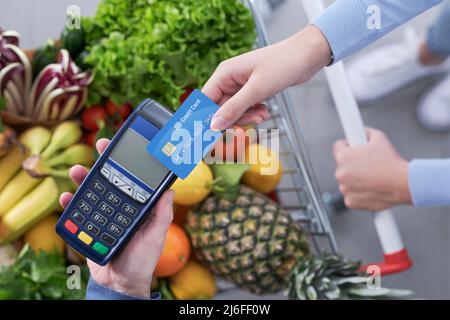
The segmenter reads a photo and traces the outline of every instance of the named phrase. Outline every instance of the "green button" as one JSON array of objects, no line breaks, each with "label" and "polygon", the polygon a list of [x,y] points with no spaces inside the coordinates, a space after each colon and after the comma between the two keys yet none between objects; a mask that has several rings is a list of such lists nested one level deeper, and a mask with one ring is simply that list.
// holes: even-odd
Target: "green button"
[{"label": "green button", "polygon": [[97,251],[98,253],[103,254],[107,253],[109,249],[105,246],[102,244],[98,242],[96,242],[93,247],[93,249]]}]

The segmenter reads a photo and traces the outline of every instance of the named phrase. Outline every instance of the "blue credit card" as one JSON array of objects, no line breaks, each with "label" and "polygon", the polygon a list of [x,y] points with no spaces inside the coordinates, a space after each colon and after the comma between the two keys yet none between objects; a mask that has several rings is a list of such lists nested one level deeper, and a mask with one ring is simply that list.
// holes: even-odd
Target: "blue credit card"
[{"label": "blue credit card", "polygon": [[190,173],[212,148],[217,141],[222,136],[222,132],[214,131],[210,129],[210,124],[213,116],[220,107],[212,101],[198,90],[194,90],[173,115],[163,128],[155,135],[147,147],[147,151],[157,159],[177,176],[182,179],[186,178]]}]

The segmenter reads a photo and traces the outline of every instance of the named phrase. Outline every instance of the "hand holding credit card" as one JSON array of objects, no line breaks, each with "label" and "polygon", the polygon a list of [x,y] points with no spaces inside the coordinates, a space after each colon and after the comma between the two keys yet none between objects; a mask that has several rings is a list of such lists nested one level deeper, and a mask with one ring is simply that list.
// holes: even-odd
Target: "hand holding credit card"
[{"label": "hand holding credit card", "polygon": [[194,90],[191,94],[177,110],[166,124],[156,135],[148,145],[147,150],[148,152],[181,179],[186,178],[189,174],[211,149],[223,133],[219,131],[214,131],[210,129],[211,118],[220,107],[212,101],[198,90]]}]

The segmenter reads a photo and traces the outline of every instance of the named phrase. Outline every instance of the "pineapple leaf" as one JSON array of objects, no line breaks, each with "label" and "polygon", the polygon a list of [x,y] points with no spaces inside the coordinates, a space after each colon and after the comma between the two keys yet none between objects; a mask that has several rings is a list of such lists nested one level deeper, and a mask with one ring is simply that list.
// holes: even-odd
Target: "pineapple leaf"
[{"label": "pineapple leaf", "polygon": [[353,288],[349,289],[349,294],[362,297],[369,298],[381,297],[386,296],[389,292],[390,290],[386,288],[382,288],[372,289],[361,287],[357,287],[359,288]]},{"label": "pineapple leaf", "polygon": [[247,164],[236,164],[214,164],[210,166],[214,174],[215,180],[213,186],[213,191],[221,197],[229,200],[233,200],[237,197],[239,189],[239,182],[244,172],[248,170],[250,166]]},{"label": "pineapple leaf", "polygon": [[367,282],[367,278],[362,276],[357,276],[353,277],[346,277],[335,279],[338,285],[349,284],[360,284],[365,283]]},{"label": "pineapple leaf", "polygon": [[318,296],[317,292],[316,291],[313,286],[309,286],[307,289],[306,294],[309,300],[317,300]]},{"label": "pineapple leaf", "polygon": [[387,288],[371,289],[366,286],[367,277],[364,274],[357,271],[359,263],[351,261],[337,255],[331,254],[325,254],[321,256],[314,256],[312,255],[303,257],[291,272],[290,277],[288,291],[288,295],[290,299],[333,299],[390,299],[400,298],[413,294],[408,290],[392,290]]},{"label": "pineapple leaf", "polygon": [[250,165],[248,164],[237,164],[233,163],[231,164],[214,164],[210,166],[214,174],[214,178],[221,177],[224,184],[228,186],[233,186],[238,184],[243,174],[249,169]]},{"label": "pineapple leaf", "polygon": [[340,291],[339,287],[335,287],[335,288],[325,293],[325,297],[330,300],[335,300],[344,298],[342,296],[341,289]]},{"label": "pineapple leaf", "polygon": [[414,292],[410,290],[396,289],[389,289],[389,292],[383,297],[390,298],[400,298],[410,296],[414,294]]}]

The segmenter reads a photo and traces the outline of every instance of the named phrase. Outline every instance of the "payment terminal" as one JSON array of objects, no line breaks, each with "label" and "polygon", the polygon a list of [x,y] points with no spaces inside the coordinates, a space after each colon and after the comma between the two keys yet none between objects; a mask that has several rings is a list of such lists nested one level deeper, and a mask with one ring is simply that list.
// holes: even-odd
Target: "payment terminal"
[{"label": "payment terminal", "polygon": [[147,216],[164,191],[169,188],[176,178],[175,174],[157,160],[147,151],[147,147],[152,139],[171,117],[173,113],[155,101],[148,98],[137,107],[114,137],[108,147],[96,162],[68,205],[58,222],[56,228],[57,233],[73,248],[86,257],[100,265],[104,265],[121,250]]}]

